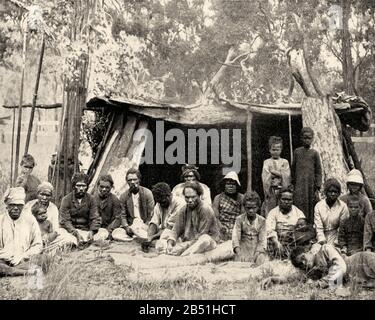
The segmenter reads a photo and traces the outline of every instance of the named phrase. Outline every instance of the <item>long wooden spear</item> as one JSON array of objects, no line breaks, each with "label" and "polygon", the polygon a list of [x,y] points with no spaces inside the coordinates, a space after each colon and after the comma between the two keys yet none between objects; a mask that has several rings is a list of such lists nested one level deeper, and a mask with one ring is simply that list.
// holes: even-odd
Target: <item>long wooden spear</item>
[{"label": "long wooden spear", "polygon": [[42,35],[42,41],[40,54],[38,66],[37,75],[34,91],[32,103],[32,107],[30,117],[27,135],[25,146],[25,152],[23,153],[27,154],[28,152],[30,141],[31,134],[33,126],[34,117],[37,98],[38,94],[40,78],[43,60],[45,48],[45,38],[43,33]]},{"label": "long wooden spear", "polygon": [[25,26],[23,44],[22,58],[23,60],[22,66],[21,83],[20,96],[18,112],[18,124],[17,131],[16,148],[15,153],[16,151],[14,167],[13,186],[18,176],[18,174],[19,154],[20,148],[21,128],[22,124],[22,107],[23,101],[24,81],[26,65],[26,60],[27,42],[28,28],[27,21],[25,21]]}]

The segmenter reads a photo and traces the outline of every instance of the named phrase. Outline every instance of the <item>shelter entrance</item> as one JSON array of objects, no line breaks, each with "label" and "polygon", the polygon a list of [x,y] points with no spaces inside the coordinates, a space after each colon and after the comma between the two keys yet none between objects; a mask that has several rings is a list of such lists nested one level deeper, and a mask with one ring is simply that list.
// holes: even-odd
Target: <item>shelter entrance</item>
[{"label": "shelter entrance", "polygon": [[[181,177],[183,164],[189,162],[189,144],[195,143],[196,153],[195,151],[196,159],[195,163],[199,168],[199,172],[201,176],[201,182],[207,184],[211,190],[211,196],[213,197],[222,191],[221,181],[223,177],[223,168],[233,166],[233,164],[223,163],[221,153],[222,151],[221,144],[229,142],[229,156],[239,159],[240,166],[239,177],[241,184],[241,192],[245,192],[247,184],[247,158],[246,135],[246,128],[245,124],[224,124],[219,127],[210,125],[190,126],[160,120],[158,125],[158,120],[148,118],[148,128],[152,133],[153,159],[152,163],[142,163],[139,168],[142,175],[142,184],[148,188],[158,182],[167,182],[172,188],[179,183],[182,182]],[[282,137],[284,145],[282,156],[290,161],[291,150],[290,149],[289,135],[290,127],[292,134],[292,145],[294,149],[300,145],[299,138],[299,133],[302,127],[301,117],[292,117],[290,120],[287,115],[262,115],[254,114],[252,125],[252,187],[263,199],[263,191],[261,177],[263,161],[269,157],[268,144],[268,140],[271,135],[276,135]],[[181,134],[184,139],[184,155],[183,159],[179,158],[177,162],[170,164],[164,157],[164,163],[161,164],[156,162],[156,148],[164,147],[164,152],[180,138],[174,137],[173,141],[165,141],[165,134],[172,129],[177,129]],[[214,128],[219,136],[219,146],[217,140],[211,138],[211,134],[207,134],[206,143],[197,138],[193,142],[189,137],[189,129],[197,130],[201,129],[208,133]],[[159,136],[157,136],[157,127],[162,121],[163,125],[163,136],[160,138],[160,126],[159,129]],[[207,159],[202,160],[199,156],[199,151],[207,153]],[[234,144],[238,144],[240,150],[240,154],[232,154],[235,149]],[[211,152],[219,152],[219,162],[214,161],[215,157]],[[240,133],[240,139],[233,138],[235,130]],[[164,146],[160,146],[160,141],[163,141]],[[177,156],[177,152],[173,155]]]}]

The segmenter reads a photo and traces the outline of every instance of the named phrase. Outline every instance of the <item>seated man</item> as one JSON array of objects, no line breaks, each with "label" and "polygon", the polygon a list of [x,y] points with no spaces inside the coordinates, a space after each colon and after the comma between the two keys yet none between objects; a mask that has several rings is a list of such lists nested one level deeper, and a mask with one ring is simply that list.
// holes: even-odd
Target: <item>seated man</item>
[{"label": "seated man", "polygon": [[100,230],[101,218],[98,212],[96,203],[93,197],[87,193],[88,185],[88,176],[83,173],[75,173],[72,178],[72,192],[65,196],[62,200],[60,208],[60,223],[63,230],[62,236],[63,236],[65,242],[76,246],[81,246],[88,242],[95,240],[104,240],[108,235],[105,229]]},{"label": "seated man", "polygon": [[98,180],[97,185],[97,191],[94,196],[95,201],[97,205],[98,212],[101,218],[101,229],[103,229],[103,237],[107,238],[116,228],[120,227],[121,221],[121,216],[122,212],[121,203],[117,196],[111,193],[114,183],[111,175],[101,175]]},{"label": "seated man", "polygon": [[240,184],[238,176],[235,172],[230,172],[223,178],[224,188],[224,192],[217,195],[214,199],[213,204],[213,208],[218,224],[218,229],[220,232],[220,239],[224,241],[230,240],[232,237],[232,233],[233,229],[236,219],[241,213],[243,194],[239,193]]},{"label": "seated man", "polygon": [[212,205],[211,197],[211,193],[209,188],[207,185],[200,182],[201,177],[198,171],[198,167],[194,165],[187,164],[183,166],[182,167],[182,174],[181,178],[184,182],[181,183],[175,186],[172,191],[173,196],[177,199],[178,198],[182,200],[180,201],[184,201],[184,199],[183,190],[186,182],[197,182],[201,187],[203,191],[203,193],[201,196],[201,200],[208,204],[208,205]]},{"label": "seated man", "polygon": [[293,192],[291,188],[283,188],[280,193],[279,205],[270,211],[266,220],[267,228],[267,236],[269,240],[269,247],[270,255],[274,257],[284,259],[288,257],[288,253],[295,244],[295,239],[294,234],[297,224],[300,219],[305,219],[303,212],[293,205]]},{"label": "seated man", "polygon": [[25,204],[29,201],[37,198],[37,188],[40,183],[40,181],[37,177],[32,174],[32,172],[36,164],[33,156],[29,154],[25,154],[22,159],[20,163],[21,168],[21,172],[16,181],[16,187],[23,187],[25,191],[26,195]]},{"label": "seated man", "polygon": [[147,239],[148,224],[151,219],[154,206],[154,199],[151,191],[144,187],[140,186],[141,175],[138,169],[129,169],[126,174],[126,180],[130,188],[120,196],[120,201],[122,206],[121,227],[115,230],[112,234],[113,239],[118,240],[125,240],[133,236],[134,234],[138,237],[145,240]]},{"label": "seated man", "polygon": [[293,279],[304,280],[310,279],[315,280],[315,285],[320,288],[326,288],[330,286],[339,287],[345,282],[351,278],[359,284],[365,287],[375,287],[374,278],[375,280],[375,253],[369,252],[358,252],[349,257],[345,256],[341,256],[337,249],[333,246],[328,244],[321,245],[316,243],[306,252],[306,248],[300,247],[295,248],[291,253],[290,258],[293,265],[300,270],[300,273],[282,277],[276,276],[269,277],[262,282],[262,287],[265,289],[274,284],[281,284],[289,282]]},{"label": "seated man", "polygon": [[0,216],[0,276],[6,275],[11,276],[23,275],[28,273],[29,265],[27,261],[33,256],[40,254],[42,250],[42,239],[38,224],[34,217],[26,215],[22,212],[25,202],[25,190],[21,187],[7,189],[4,197],[4,201],[6,205],[7,212]]},{"label": "seated man", "polygon": [[161,250],[166,247],[166,243],[173,227],[177,214],[184,204],[174,198],[172,194],[169,185],[163,182],[155,184],[152,188],[152,192],[156,203],[154,210],[148,229],[148,241],[143,244],[144,251],[148,251],[148,247],[153,240],[160,239],[160,240],[156,242],[156,248]]},{"label": "seated man", "polygon": [[168,254],[184,256],[197,253],[202,253],[214,249],[216,246],[216,240],[218,236],[217,231],[217,226],[214,213],[211,207],[201,200],[200,196],[202,195],[203,191],[202,187],[196,182],[187,182],[184,187],[183,192],[186,203],[177,214],[175,223],[173,228],[172,233],[167,242],[167,252]]},{"label": "seated man", "polygon": [[341,252],[349,256],[357,252],[363,251],[363,246],[364,220],[363,215],[362,208],[360,204],[360,198],[355,195],[349,195],[347,202],[349,213],[349,217],[342,221],[339,228],[338,242],[338,246],[341,248]]},{"label": "seated man", "polygon": [[242,203],[245,212],[236,218],[232,236],[232,243],[236,261],[243,261],[254,262],[257,267],[266,260],[267,256],[266,252],[267,250],[267,242],[266,219],[259,215],[258,214],[260,210],[261,202],[259,195],[255,192],[245,193]]}]

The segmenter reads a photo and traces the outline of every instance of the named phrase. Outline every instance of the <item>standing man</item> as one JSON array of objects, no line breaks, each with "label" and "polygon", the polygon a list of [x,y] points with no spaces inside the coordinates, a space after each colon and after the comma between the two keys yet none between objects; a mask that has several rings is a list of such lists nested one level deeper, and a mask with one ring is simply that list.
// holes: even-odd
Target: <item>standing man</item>
[{"label": "standing man", "polygon": [[242,202],[243,198],[243,194],[239,193],[240,184],[238,176],[236,172],[232,171],[227,174],[223,179],[224,187],[224,191],[215,197],[213,203],[213,208],[218,224],[218,228],[220,232],[220,239],[224,241],[230,240],[232,237],[232,233],[233,229],[236,219],[241,213]]},{"label": "standing man", "polygon": [[167,242],[167,252],[168,254],[185,256],[193,254],[206,252],[215,248],[217,244],[216,241],[218,235],[217,232],[217,225],[214,213],[212,207],[203,202],[200,197],[203,193],[202,187],[196,182],[187,182],[184,187],[183,193],[185,197],[186,205],[182,207],[178,214],[173,228],[172,233]]},{"label": "standing man", "polygon": [[25,215],[22,211],[25,204],[25,190],[21,187],[9,188],[4,195],[4,200],[7,210],[4,214],[0,215],[0,276],[15,276],[27,274],[29,266],[27,262],[32,256],[40,254],[42,250],[42,240],[40,230],[37,222],[33,216]]},{"label": "standing man", "polygon": [[37,187],[41,182],[37,177],[32,174],[32,172],[36,164],[33,156],[29,154],[25,154],[22,159],[20,163],[21,168],[21,172],[16,181],[16,187],[24,187],[26,195],[25,202],[26,203],[31,200],[37,199]]},{"label": "standing man", "polygon": [[[126,180],[130,188],[120,196],[120,200],[122,207],[121,227],[125,230],[128,237],[132,237],[134,234],[143,239],[147,239],[148,224],[151,219],[155,203],[151,190],[141,186],[140,187],[141,177],[139,170],[132,168],[126,174]],[[113,235],[113,236],[115,240],[115,235]]]},{"label": "standing man", "polygon": [[98,180],[97,187],[97,191],[95,195],[94,194],[95,201],[98,207],[98,211],[101,218],[101,227],[103,230],[103,237],[107,234],[107,238],[111,234],[113,230],[119,227],[121,223],[121,213],[122,211],[121,204],[117,196],[111,193],[114,183],[111,175],[101,175]]},{"label": "standing man", "polygon": [[101,236],[102,232],[98,234],[94,239],[94,237],[99,231],[101,224],[101,219],[97,209],[97,205],[93,196],[87,193],[88,185],[88,176],[83,173],[75,173],[72,178],[72,192],[65,196],[62,200],[60,208],[60,225],[65,230],[63,235],[66,242],[77,246],[82,245],[93,240],[105,239],[107,237]]}]

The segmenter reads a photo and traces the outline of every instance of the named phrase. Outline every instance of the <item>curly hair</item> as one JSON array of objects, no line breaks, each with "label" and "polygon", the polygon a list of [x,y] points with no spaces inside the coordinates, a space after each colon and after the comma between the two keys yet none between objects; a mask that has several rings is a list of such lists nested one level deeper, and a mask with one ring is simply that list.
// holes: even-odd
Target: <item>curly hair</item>
[{"label": "curly hair", "polygon": [[141,174],[139,170],[135,168],[131,168],[127,171],[126,176],[126,181],[128,177],[131,174],[136,174],[139,180],[141,180]]},{"label": "curly hair", "polygon": [[301,246],[298,246],[291,251],[290,256],[291,263],[292,263],[294,267],[301,269],[305,268],[304,267],[304,266],[299,259],[301,255],[305,253],[305,248]]},{"label": "curly hair", "polygon": [[34,157],[32,155],[28,154],[24,154],[21,160],[20,165],[22,166],[28,164],[29,164],[33,167],[35,167],[36,163]]},{"label": "curly hair", "polygon": [[261,206],[261,200],[259,195],[256,191],[252,191],[250,192],[246,192],[244,195],[242,202],[242,203],[244,206],[246,202],[250,201],[252,202],[256,202],[259,207]]},{"label": "curly hair", "polygon": [[183,193],[185,196],[185,190],[188,188],[190,188],[196,191],[199,197],[200,196],[203,194],[203,189],[201,185],[197,182],[186,182],[183,189]]},{"label": "curly hair", "polygon": [[152,193],[156,203],[157,202],[165,197],[170,195],[171,193],[171,189],[169,185],[167,183],[163,182],[160,182],[152,186]]},{"label": "curly hair", "polygon": [[73,186],[73,187],[80,181],[85,182],[83,183],[88,184],[89,182],[89,176],[87,174],[80,172],[76,173],[72,176],[71,182]]},{"label": "curly hair", "polygon": [[98,180],[97,184],[99,185],[100,181],[107,182],[109,182],[113,188],[114,182],[112,176],[108,174],[104,174],[106,175],[101,175]]}]

